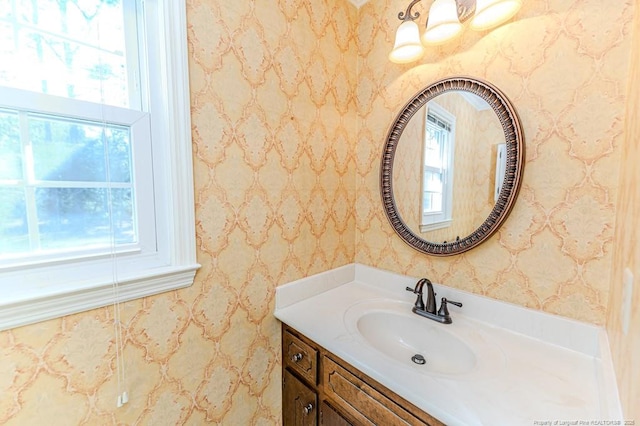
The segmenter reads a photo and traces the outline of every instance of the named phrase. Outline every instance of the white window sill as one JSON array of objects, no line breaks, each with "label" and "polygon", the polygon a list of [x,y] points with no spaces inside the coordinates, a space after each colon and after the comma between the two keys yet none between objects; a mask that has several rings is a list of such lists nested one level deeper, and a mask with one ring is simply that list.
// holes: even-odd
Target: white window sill
[{"label": "white window sill", "polygon": [[420,225],[420,231],[422,232],[426,232],[439,229],[446,228],[451,226],[452,220],[450,219],[451,220],[446,220],[425,225]]},{"label": "white window sill", "polygon": [[[72,289],[66,288],[64,292],[43,295],[42,292],[34,298],[28,298],[10,303],[0,302],[0,330],[13,328],[110,305],[114,303],[114,290],[111,280],[88,287]],[[143,275],[131,276],[119,279],[118,290],[119,301],[126,301],[157,294],[190,286],[194,280],[195,274],[200,264],[189,265],[160,268],[147,272]]]}]

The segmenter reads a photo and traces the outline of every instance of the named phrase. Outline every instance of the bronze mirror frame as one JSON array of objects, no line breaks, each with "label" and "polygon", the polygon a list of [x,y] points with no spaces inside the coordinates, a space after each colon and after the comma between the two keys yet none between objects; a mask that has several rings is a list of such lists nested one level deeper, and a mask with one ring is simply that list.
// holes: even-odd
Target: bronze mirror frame
[{"label": "bronze mirror frame", "polygon": [[[381,166],[380,179],[381,194],[385,213],[392,227],[405,243],[421,252],[436,256],[448,256],[463,253],[481,244],[496,232],[511,212],[519,191],[523,174],[525,145],[520,121],[515,110],[505,95],[490,83],[471,77],[453,77],[440,80],[428,86],[417,94],[403,107],[390,128],[384,147]],[[498,199],[488,217],[477,229],[467,236],[459,237],[454,241],[438,243],[428,241],[415,234],[406,224],[397,211],[392,184],[393,165],[396,149],[406,125],[418,110],[438,95],[448,92],[461,90],[472,93],[486,101],[496,114],[504,131],[507,153],[505,177]]]}]

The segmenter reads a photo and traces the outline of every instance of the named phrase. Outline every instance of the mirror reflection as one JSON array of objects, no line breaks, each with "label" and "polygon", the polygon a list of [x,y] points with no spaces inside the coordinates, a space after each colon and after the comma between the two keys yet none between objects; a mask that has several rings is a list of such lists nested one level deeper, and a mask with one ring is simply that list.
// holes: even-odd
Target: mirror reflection
[{"label": "mirror reflection", "polygon": [[485,100],[472,93],[460,90],[441,93],[419,108],[407,123],[400,137],[393,162],[392,181],[398,214],[412,232],[425,240],[438,243],[455,241],[474,232],[490,214],[497,200],[504,180],[506,161],[506,147],[504,130],[495,112]]}]

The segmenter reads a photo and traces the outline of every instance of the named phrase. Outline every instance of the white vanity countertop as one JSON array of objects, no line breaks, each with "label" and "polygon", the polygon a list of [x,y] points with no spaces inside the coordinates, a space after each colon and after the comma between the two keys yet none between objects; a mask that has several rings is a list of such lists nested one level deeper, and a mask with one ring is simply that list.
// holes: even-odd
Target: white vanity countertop
[{"label": "white vanity countertop", "polygon": [[[481,366],[475,373],[455,375],[420,373],[419,366],[402,364],[376,350],[355,334],[349,325],[348,317],[355,307],[393,300],[410,311],[416,296],[404,289],[408,286],[413,288],[417,279],[357,264],[352,264],[281,286],[276,289],[276,317],[447,425],[536,425],[580,421],[617,421],[622,417],[606,334],[601,328],[446,287],[434,285],[438,302],[442,296],[464,303],[463,308],[449,307],[454,324],[444,325],[416,316],[416,320],[432,322],[447,331],[465,333],[481,343],[474,347]],[[437,349],[438,341],[432,345]]]}]

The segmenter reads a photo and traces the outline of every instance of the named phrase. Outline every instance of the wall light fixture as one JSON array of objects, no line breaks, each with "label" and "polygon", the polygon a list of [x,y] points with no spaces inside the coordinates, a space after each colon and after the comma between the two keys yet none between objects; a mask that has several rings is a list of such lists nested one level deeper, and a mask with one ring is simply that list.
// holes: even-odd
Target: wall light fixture
[{"label": "wall light fixture", "polygon": [[473,30],[482,31],[498,26],[513,17],[521,7],[523,0],[434,0],[430,8],[424,34],[420,38],[420,29],[416,21],[421,14],[417,11],[412,13],[413,6],[423,0],[412,0],[405,12],[399,12],[398,17],[402,22],[397,30],[393,49],[389,55],[389,60],[396,63],[406,63],[415,61],[423,57],[425,46],[442,44],[458,36],[463,28],[462,23],[470,19],[470,26]]}]

